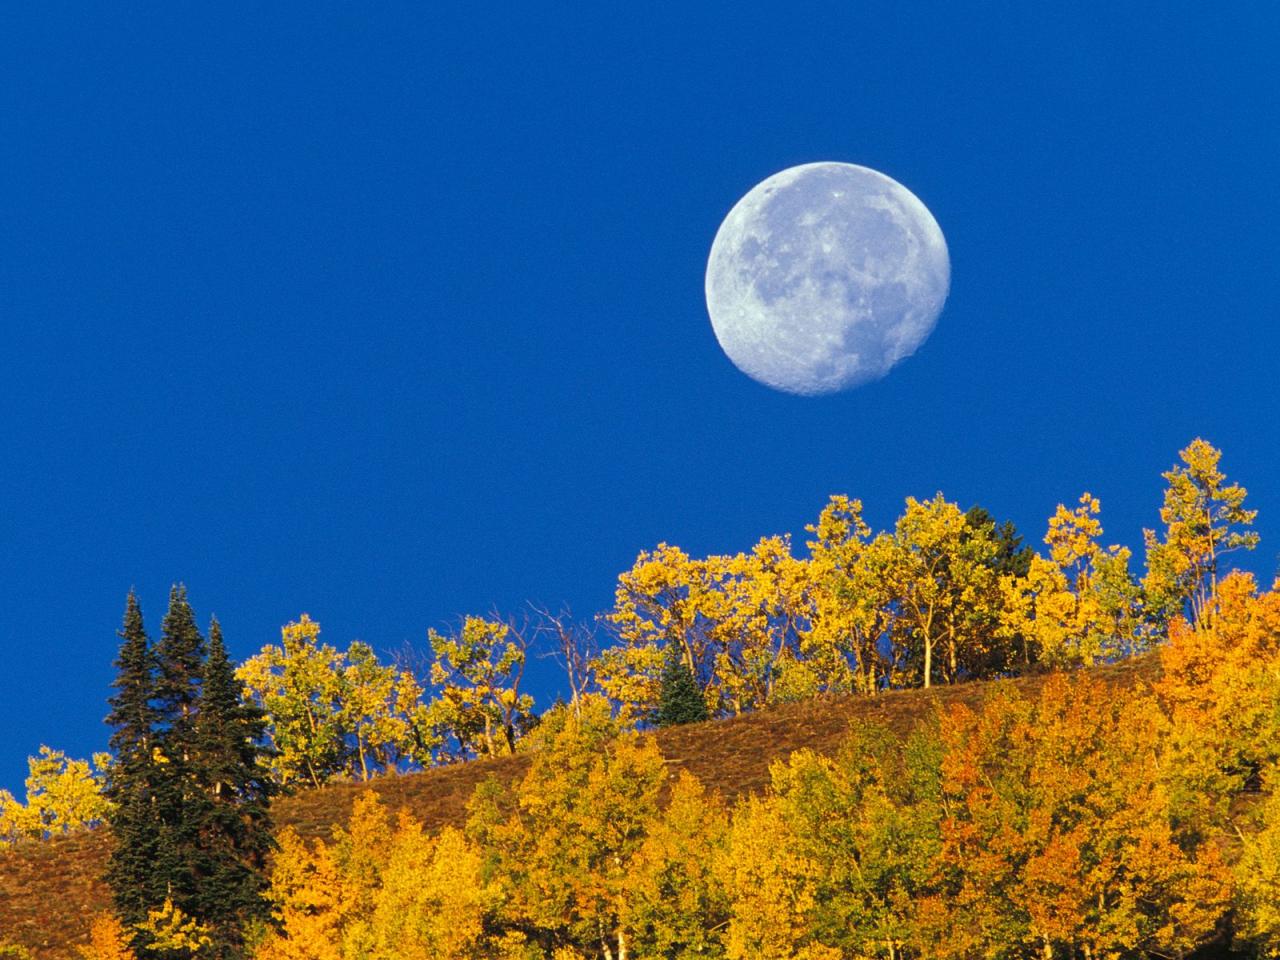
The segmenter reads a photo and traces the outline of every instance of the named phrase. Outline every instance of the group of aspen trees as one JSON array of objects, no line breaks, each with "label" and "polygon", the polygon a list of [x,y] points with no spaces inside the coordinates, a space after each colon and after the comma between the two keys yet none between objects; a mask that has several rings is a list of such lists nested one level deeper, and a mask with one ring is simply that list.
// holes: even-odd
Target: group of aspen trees
[{"label": "group of aspen trees", "polygon": [[[465,823],[433,832],[367,794],[331,843],[280,833],[261,901],[229,941],[171,897],[151,907],[145,925],[98,917],[87,960],[245,956],[264,960],[438,958],[513,960],[667,960],[671,958],[1055,958],[1184,957],[1204,943],[1232,943],[1247,955],[1280,955],[1280,798],[1271,799],[1280,744],[1280,601],[1244,574],[1221,575],[1227,554],[1257,545],[1243,487],[1226,482],[1217,449],[1196,439],[1168,473],[1158,529],[1145,531],[1145,571],[1132,571],[1129,548],[1103,545],[1099,500],[1088,493],[1051,516],[1041,552],[1023,545],[1012,527],[938,497],[908,501],[893,529],[873,535],[858,500],[834,496],[808,531],[807,556],[795,557],[788,537],[766,537],[747,553],[697,558],[663,543],[619,577],[613,608],[591,624],[539,609],[531,619],[466,618],[453,634],[430,633],[430,657],[385,663],[359,641],[343,652],[319,641],[319,625],[305,614],[235,672],[246,702],[263,715],[262,777],[286,791],[482,757],[529,752],[532,766],[518,784],[485,783],[470,802]],[[710,717],[727,717],[780,702],[1045,673],[1029,687],[995,682],[981,708],[936,709],[906,738],[872,726],[856,729],[835,757],[801,751],[775,763],[766,795],[735,800],[685,774],[673,778],[647,728],[656,721],[673,664],[697,687]],[[549,643],[565,668],[570,696],[539,716],[521,683],[529,649]],[[1110,685],[1074,668],[1118,660],[1158,648],[1160,679],[1152,684]],[[33,810],[32,790],[26,807],[0,794],[0,813]],[[45,836],[75,828],[74,818],[33,832]],[[65,759],[48,777],[70,776],[74,762]],[[71,780],[95,782],[86,764]]]}]

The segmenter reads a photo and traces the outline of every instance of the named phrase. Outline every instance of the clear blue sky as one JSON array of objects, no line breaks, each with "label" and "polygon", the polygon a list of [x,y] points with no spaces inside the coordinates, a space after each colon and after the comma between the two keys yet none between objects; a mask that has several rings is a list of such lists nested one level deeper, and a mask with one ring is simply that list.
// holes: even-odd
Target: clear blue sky
[{"label": "clear blue sky", "polygon": [[[158,628],[169,582],[185,580],[200,616],[219,615],[235,655],[248,656],[305,609],[338,645],[358,637],[390,650],[463,613],[541,600],[589,613],[608,606],[616,574],[664,538],[697,553],[744,550],[761,534],[801,530],[834,491],[863,497],[877,526],[890,524],[906,494],[981,503],[1038,541],[1052,507],[1088,488],[1102,498],[1108,538],[1137,545],[1179,446],[1200,434],[1226,449],[1226,470],[1251,488],[1264,542],[1249,563],[1269,580],[1280,545],[1277,289],[1280,284],[1280,74],[1274,63],[1280,16],[1269,3],[1189,15],[1190,4],[1045,10],[1039,5],[894,3],[485,5],[397,4],[14,4],[0,29],[0,785],[15,787],[42,741],[82,755],[105,744],[104,707],[125,593],[136,584],[151,628]],[[954,266],[951,299],[931,340],[885,380],[842,396],[808,400],[772,392],[741,375],[719,351],[704,310],[703,269],[713,233],[734,201],[769,173],[823,158],[869,165],[901,181],[928,205],[946,233]],[[549,665],[537,666],[534,689],[545,703],[555,688]]]}]

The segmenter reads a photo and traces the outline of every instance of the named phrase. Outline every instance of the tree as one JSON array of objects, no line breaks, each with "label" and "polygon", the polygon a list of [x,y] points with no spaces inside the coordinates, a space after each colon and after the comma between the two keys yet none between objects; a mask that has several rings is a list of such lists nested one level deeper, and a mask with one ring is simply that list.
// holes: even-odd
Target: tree
[{"label": "tree", "polygon": [[1073,510],[1060,504],[1049,522],[1045,542],[1049,549],[1048,557],[1034,555],[1024,577],[1005,576],[1000,582],[1005,601],[1000,632],[1025,644],[1027,661],[1035,660],[1060,668],[1119,658],[1141,650],[1149,638],[1143,624],[1141,592],[1128,570],[1129,550],[1116,546],[1104,549],[1096,542],[1102,533],[1099,501],[1086,491]]},{"label": "tree", "polygon": [[277,923],[254,952],[255,960],[471,960],[494,955],[486,950],[486,919],[494,903],[491,889],[481,879],[481,855],[458,830],[447,827],[436,836],[429,836],[418,821],[404,811],[395,821],[373,792],[356,800],[348,825],[337,833],[332,845],[319,840],[308,846],[290,829],[284,830],[275,863],[270,894]]},{"label": "tree", "polygon": [[1241,835],[1242,849],[1234,870],[1237,917],[1237,939],[1255,949],[1257,957],[1280,958],[1280,792],[1276,788],[1280,767],[1268,771],[1269,794],[1260,807],[1252,830]]},{"label": "tree", "polygon": [[424,716],[424,724],[452,744],[452,758],[463,759],[472,756],[499,756],[514,753],[519,740],[535,723],[532,697],[519,691],[526,659],[526,644],[523,636],[508,623],[468,615],[457,633],[449,637],[430,630],[429,641],[435,658],[431,668],[431,684],[439,691]]},{"label": "tree", "polygon": [[[888,596],[881,581],[865,561],[870,529],[862,517],[863,503],[840,495],[831,497],[816,523],[805,528],[814,538],[806,543],[810,552],[807,568],[808,625],[801,633],[800,647],[805,669],[813,678],[811,693],[820,691],[874,694],[889,682],[890,665],[882,647],[891,619]],[[784,685],[793,686],[784,673]]]},{"label": "tree", "polygon": [[424,719],[421,687],[410,671],[380,663],[371,646],[354,640],[345,652],[320,642],[320,624],[303,612],[298,621],[283,626],[281,646],[268,645],[238,668],[237,675],[267,717],[267,733],[272,751],[271,769],[274,780],[286,789],[303,782],[316,787],[336,777],[349,776],[366,781],[380,772],[429,763],[437,742]]},{"label": "tree", "polygon": [[877,536],[864,557],[890,599],[895,617],[895,642],[904,648],[900,658],[911,685],[931,687],[936,673],[946,684],[984,672],[983,666],[1006,658],[988,646],[1001,605],[998,579],[991,565],[996,548],[986,531],[971,528],[959,508],[939,495],[924,502],[909,497],[893,533]]},{"label": "tree", "polygon": [[[614,606],[605,619],[616,634],[620,643],[603,651],[595,667],[602,690],[641,721],[652,721],[659,700],[660,678],[668,650],[674,648],[694,676],[715,677],[715,648],[708,628],[721,601],[716,595],[719,564],[692,559],[681,548],[661,542],[653,551],[642,551],[631,569],[619,575]],[[706,695],[719,706],[718,687],[713,685]]]},{"label": "tree", "polygon": [[[929,728],[916,733],[905,746],[885,728],[869,727],[856,731],[834,759],[803,750],[772,766],[772,791],[761,809],[745,811],[744,830],[735,830],[729,861],[734,884],[734,909],[730,937],[733,956],[775,955],[789,957],[796,946],[841,956],[894,958],[915,953],[915,905],[930,892],[934,861],[941,845],[940,751],[935,734]],[[791,931],[779,941],[777,931]]]},{"label": "tree", "polygon": [[669,655],[662,674],[659,704],[656,716],[656,722],[659,727],[706,721],[709,717],[706,703],[696,681],[684,660],[673,650]]},{"label": "tree", "polygon": [[965,513],[965,521],[970,530],[987,535],[996,546],[989,562],[991,568],[1000,576],[1026,577],[1035,551],[1031,547],[1023,545],[1023,537],[1017,533],[1015,524],[1008,520],[997,524],[993,516],[983,507],[975,505]]},{"label": "tree", "polygon": [[570,691],[569,706],[577,713],[581,699],[596,690],[595,664],[599,654],[596,621],[578,621],[567,606],[554,613],[548,606],[531,605],[536,619],[534,629],[536,636],[545,640],[549,638],[555,656],[564,670]]},{"label": "tree", "polygon": [[193,747],[200,797],[189,814],[198,837],[196,872],[200,879],[189,909],[209,928],[213,954],[224,956],[238,952],[243,944],[243,931],[248,921],[265,918],[266,858],[273,847],[269,804],[274,791],[262,746],[266,719],[260,707],[246,698],[243,683],[237,679],[225,647],[219,625],[215,619],[210,626],[207,658],[194,731]]},{"label": "tree", "polygon": [[216,620],[206,648],[183,588],[177,585],[171,592],[161,642],[150,649],[135,595],[128,598],[110,722],[116,728],[111,741],[117,752],[108,792],[115,804],[111,822],[116,841],[107,873],[119,916],[135,950],[157,956],[189,956],[193,950],[216,959],[239,955],[243,922],[260,915],[261,870],[271,841],[267,805],[271,791],[259,754],[264,720],[258,708],[245,702],[243,687],[234,675]]},{"label": "tree", "polygon": [[77,947],[82,960],[137,960],[136,954],[129,945],[130,937],[122,924],[114,914],[104,913],[96,916],[90,925],[89,943]]},{"label": "tree", "polygon": [[1177,815],[1161,777],[1160,723],[1151,700],[1110,691],[1096,681],[1059,675],[1048,679],[1037,699],[1027,700],[1008,693],[992,697],[978,713],[956,704],[939,727],[944,747],[942,848],[936,864],[940,881],[931,916],[936,926],[920,943],[926,955],[941,958],[978,956],[1104,957],[1137,955],[1182,956],[1211,939],[1226,908],[1227,880],[1217,845],[1180,832]]},{"label": "tree", "polygon": [[216,947],[209,927],[188,914],[175,904],[172,898],[166,898],[158,909],[149,911],[147,919],[137,928],[148,944],[144,951],[148,956],[168,960],[203,960],[216,956]]},{"label": "tree", "polygon": [[1162,474],[1168,483],[1159,515],[1165,529],[1162,537],[1151,530],[1144,531],[1148,572],[1143,584],[1156,612],[1166,617],[1184,613],[1196,624],[1209,622],[1216,609],[1219,565],[1223,556],[1237,550],[1251,550],[1258,544],[1258,534],[1250,529],[1258,511],[1243,508],[1247,490],[1238,484],[1227,484],[1219,467],[1221,452],[1199,437],[1178,454],[1183,463]]},{"label": "tree", "polygon": [[154,694],[161,727],[158,734],[158,745],[175,770],[189,762],[193,746],[195,718],[200,694],[206,650],[183,584],[176,584],[171,588],[168,609],[162,624],[161,637],[155,649],[157,669]]},{"label": "tree", "polygon": [[382,665],[370,645],[353,640],[344,656],[346,664],[342,673],[342,724],[354,746],[355,771],[361,780],[368,781],[376,771],[394,771],[406,763],[427,765],[431,760],[431,749],[438,741],[420,730],[422,711],[422,688],[413,675],[390,664]]},{"label": "tree", "polygon": [[588,700],[583,703],[582,720],[567,713],[565,728],[549,747],[535,754],[528,773],[514,792],[492,781],[471,800],[467,834],[483,851],[487,881],[494,883],[503,905],[501,929],[525,934],[547,954],[560,947],[589,947],[612,960],[627,960],[633,933],[626,925],[630,883],[637,856],[657,816],[659,792],[666,777],[664,761],[653,741],[626,733],[605,741],[612,725],[591,714],[610,709],[605,701]]},{"label": "tree", "polygon": [[286,788],[302,780],[316,787],[349,768],[350,752],[343,720],[344,694],[342,682],[343,657],[336,648],[319,642],[320,624],[305,614],[281,628],[281,646],[268,645],[238,668],[237,676],[268,717],[268,735],[272,751],[271,767],[275,780]]},{"label": "tree", "polygon": [[637,956],[677,960],[714,959],[724,956],[722,932],[729,918],[729,902],[717,870],[727,844],[728,815],[718,795],[708,793],[695,777],[683,770],[672,787],[669,799],[631,861],[622,925],[632,931],[632,946]]},{"label": "tree", "polygon": [[25,783],[27,803],[19,803],[7,790],[0,790],[0,842],[16,842],[23,839],[45,839],[94,827],[104,821],[111,811],[111,804],[103,795],[103,783],[110,767],[110,755],[96,754],[92,762],[70,759],[64,752],[41,745],[39,755],[28,759],[29,773]]},{"label": "tree", "polygon": [[162,774],[157,770],[159,714],[155,706],[157,663],[144,627],[141,609],[136,594],[131,591],[127,599],[119,653],[115,663],[117,670],[107,723],[114,728],[109,742],[115,754],[104,795],[114,804],[108,820],[115,838],[106,875],[119,916],[128,928],[145,920],[149,909],[161,903],[168,891],[166,873],[159,867],[170,868],[173,862],[172,837],[162,817],[157,794]]}]

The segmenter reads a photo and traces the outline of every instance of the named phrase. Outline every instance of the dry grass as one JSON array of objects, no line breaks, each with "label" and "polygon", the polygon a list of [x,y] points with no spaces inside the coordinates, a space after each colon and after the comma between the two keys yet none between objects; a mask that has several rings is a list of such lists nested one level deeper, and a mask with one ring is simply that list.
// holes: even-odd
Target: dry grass
[{"label": "dry grass", "polygon": [[[737,718],[659,731],[656,739],[673,770],[684,768],[729,799],[765,789],[771,762],[803,747],[832,753],[855,724],[876,722],[904,735],[939,705],[961,702],[976,706],[990,693],[990,685],[977,683],[925,691],[898,691],[875,698],[840,698],[785,705]],[[0,938],[26,946],[40,960],[68,960],[76,956],[75,944],[85,942],[92,917],[109,906],[109,892],[101,879],[111,838],[103,831],[42,843],[25,845],[0,856]],[[274,808],[277,824],[291,826],[307,837],[326,836],[349,816],[353,799],[364,790],[375,789],[392,809],[407,808],[430,828],[463,822],[466,804],[477,784],[490,776],[509,782],[520,778],[529,767],[527,755],[436,769],[418,774],[384,778],[369,784],[339,784],[281,799]],[[1158,667],[1153,656],[1095,670],[1100,677],[1125,686],[1154,677]],[[1044,682],[1040,676],[1008,681],[1029,695]]]}]

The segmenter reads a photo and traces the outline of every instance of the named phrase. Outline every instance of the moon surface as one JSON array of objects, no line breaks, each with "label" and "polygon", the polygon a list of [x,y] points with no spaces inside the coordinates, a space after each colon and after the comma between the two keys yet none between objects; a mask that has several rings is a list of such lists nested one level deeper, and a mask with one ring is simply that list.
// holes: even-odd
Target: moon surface
[{"label": "moon surface", "polygon": [[716,337],[728,357],[744,373],[769,387],[799,395],[819,395],[843,391],[880,378],[919,347],[933,330],[949,291],[950,265],[946,243],[938,224],[923,203],[898,182],[872,169],[848,163],[820,162],[791,167],[767,178],[744,196],[727,215],[712,243],[705,280],[707,306]]}]

